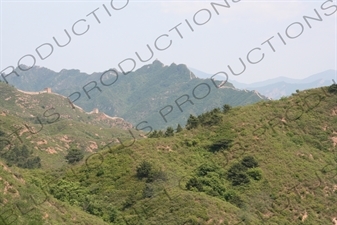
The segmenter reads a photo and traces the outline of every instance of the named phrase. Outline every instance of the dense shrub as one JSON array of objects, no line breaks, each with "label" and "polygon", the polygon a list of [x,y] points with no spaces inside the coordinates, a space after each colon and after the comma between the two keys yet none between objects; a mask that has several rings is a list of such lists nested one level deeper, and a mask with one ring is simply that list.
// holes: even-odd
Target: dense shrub
[{"label": "dense shrub", "polygon": [[135,192],[131,192],[131,193],[126,199],[123,203],[122,205],[123,205],[122,209],[124,210],[134,205],[137,201],[136,193]]},{"label": "dense shrub", "polygon": [[258,167],[258,163],[255,159],[254,157],[250,156],[246,156],[242,159],[241,164],[244,166],[248,168],[253,168]]},{"label": "dense shrub", "polygon": [[245,156],[241,161],[240,163],[237,163],[231,166],[229,170],[227,172],[227,180],[231,181],[233,186],[236,186],[250,183],[249,177],[248,176],[252,177],[255,180],[261,180],[262,178],[262,173],[260,169],[256,169],[257,166],[258,168],[258,163],[254,157],[250,156]]},{"label": "dense shrub", "polygon": [[243,173],[247,171],[247,167],[246,167],[239,163],[234,163],[236,164],[232,165],[228,171],[228,178],[232,178],[236,176],[238,174]]},{"label": "dense shrub", "polygon": [[258,181],[262,179],[262,173],[260,169],[254,168],[253,169],[249,169],[247,172],[248,176],[252,177],[253,179]]},{"label": "dense shrub", "polygon": [[167,137],[174,136],[174,129],[172,127],[168,127],[165,133],[166,138]]},{"label": "dense shrub", "polygon": [[187,189],[202,192],[204,192],[209,195],[214,196],[223,196],[226,190],[222,180],[221,179],[223,174],[223,170],[222,170],[214,164],[209,163],[205,163],[198,167],[196,171],[196,177],[191,178],[187,183],[186,186]]},{"label": "dense shrub", "polygon": [[196,178],[195,177],[191,178],[186,184],[186,188],[189,190],[192,190],[197,189],[195,190],[202,192],[203,190],[203,188],[202,183]]},{"label": "dense shrub", "polygon": [[41,167],[41,161],[40,157],[36,156],[33,156],[33,151],[30,151],[26,145],[21,146],[23,147],[17,146],[16,146],[11,150],[8,151],[1,155],[7,161],[7,165],[11,166],[14,165],[18,166],[18,167],[30,169],[39,168]]},{"label": "dense shrub", "polygon": [[231,147],[232,140],[228,140],[230,139],[223,138],[223,139],[218,140],[213,143],[210,147],[210,151],[213,152],[217,152],[221,150],[225,150]]},{"label": "dense shrub", "polygon": [[182,131],[183,130],[180,124],[178,124],[176,131],[176,133],[178,133]]},{"label": "dense shrub", "polygon": [[191,130],[189,129],[193,129],[197,127],[198,127],[199,123],[198,118],[194,116],[191,114],[190,115],[187,121],[186,128],[186,129]]},{"label": "dense shrub", "polygon": [[140,179],[149,177],[150,174],[152,170],[152,166],[151,163],[147,162],[148,161],[144,161],[137,167],[136,172],[137,170],[137,177],[140,178]]},{"label": "dense shrub", "polygon": [[200,125],[203,126],[211,126],[218,125],[222,122],[222,118],[220,109],[218,108],[216,108],[208,112],[202,114],[196,117],[192,115],[191,114],[187,121],[186,127],[188,130],[196,128]]},{"label": "dense shrub", "polygon": [[248,177],[245,173],[247,171],[247,167],[246,167],[239,163],[236,163],[229,169],[227,175],[227,179],[232,182],[232,185],[235,186],[243,184],[246,184],[250,182],[249,178]]},{"label": "dense shrub", "polygon": [[160,131],[155,130],[149,134],[148,137],[151,138],[156,138],[163,137],[166,135],[162,132],[164,131],[158,130]]},{"label": "dense shrub", "polygon": [[247,175],[245,174],[247,173],[238,173],[232,180],[232,185],[234,186],[243,185],[241,184],[246,184],[250,183],[250,181]]},{"label": "dense shrub", "polygon": [[229,112],[232,107],[230,105],[226,104],[223,106],[223,113],[225,113]]},{"label": "dense shrub", "polygon": [[152,182],[159,180],[166,181],[167,179],[167,174],[163,171],[160,170],[158,171],[151,170],[148,176],[147,175],[147,180],[145,181],[149,183]]},{"label": "dense shrub", "polygon": [[76,149],[71,149],[67,152],[69,153],[65,156],[65,158],[69,164],[73,164],[82,160],[84,156],[84,154],[82,150]]},{"label": "dense shrub", "polygon": [[214,165],[209,163],[205,163],[198,167],[197,171],[197,175],[200,176],[206,176],[209,172],[213,172],[219,169]]},{"label": "dense shrub", "polygon": [[244,202],[243,201],[237,193],[233,191],[228,191],[224,196],[225,200],[238,207],[241,208],[244,206]]},{"label": "dense shrub", "polygon": [[154,191],[153,187],[152,187],[148,184],[146,184],[144,189],[143,190],[143,198],[150,198],[154,196]]},{"label": "dense shrub", "polygon": [[333,85],[329,86],[328,91],[330,93],[335,93],[333,94],[337,93],[337,84],[331,84]]}]

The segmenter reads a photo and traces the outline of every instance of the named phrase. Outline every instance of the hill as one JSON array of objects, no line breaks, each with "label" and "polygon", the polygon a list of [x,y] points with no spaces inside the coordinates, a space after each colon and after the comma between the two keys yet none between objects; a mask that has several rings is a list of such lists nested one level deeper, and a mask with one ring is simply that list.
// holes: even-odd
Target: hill
[{"label": "hill", "polygon": [[215,87],[220,85],[220,81],[213,82],[209,79],[205,80],[196,78],[194,74],[184,65],[177,65],[173,63],[169,66],[165,66],[157,60],[150,65],[146,65],[139,69],[126,75],[112,69],[105,72],[88,75],[77,70],[63,70],[58,73],[45,68],[35,67],[25,72],[19,71],[20,77],[11,75],[7,78],[9,83],[20,89],[27,91],[40,91],[49,86],[55,92],[65,96],[70,96],[71,101],[78,105],[88,112],[96,108],[110,116],[115,117],[120,117],[132,123],[134,127],[141,127],[150,126],[154,129],[165,129],[169,126],[175,127],[179,124],[184,124],[190,114],[198,115],[219,106],[226,104],[236,106],[249,104],[268,99],[253,91],[245,91],[236,89],[229,82],[225,84],[221,84],[221,88]]},{"label": "hill", "polygon": [[[97,150],[106,144],[115,145],[119,143],[119,140],[123,140],[132,138],[129,131],[131,129],[137,139],[139,133],[134,130],[131,124],[120,118],[111,118],[102,113],[86,113],[80,107],[69,103],[68,99],[58,95],[44,92],[38,93],[30,93],[20,91],[4,83],[0,83],[0,137],[2,137],[2,144],[9,142],[14,146],[19,145],[25,145],[30,149],[34,149],[35,153],[42,158],[42,166],[54,167],[60,167],[65,164],[59,161],[66,154],[68,149],[73,147],[82,149],[87,154]],[[53,162],[57,158],[57,163]]]},{"label": "hill", "polygon": [[[337,160],[335,148],[337,141],[337,86],[302,91],[277,101],[260,102],[247,106],[216,108],[201,115],[189,117],[186,128],[177,133],[168,128],[164,134],[138,140],[129,146],[121,145],[104,149],[85,158],[75,165],[57,170],[25,169],[13,167],[13,171],[1,170],[9,185],[3,180],[2,203],[8,209],[19,199],[18,194],[22,195],[21,210],[26,212],[30,209],[27,201],[31,201],[28,195],[38,187],[42,190],[33,198],[42,200],[44,191],[48,197],[48,201],[34,205],[36,214],[21,215],[17,206],[12,210],[20,216],[20,222],[27,221],[33,215],[39,218],[45,224],[100,224],[103,219],[108,224],[275,224],[335,224],[337,220],[337,207],[335,203],[337,199]],[[51,211],[50,201],[64,205],[58,210]],[[10,174],[15,171],[17,178],[26,181],[25,187]],[[96,216],[97,222],[92,223],[88,214]],[[60,214],[63,220],[57,219]]]},{"label": "hill", "polygon": [[[289,96],[297,90],[306,90],[306,89],[322,87],[331,85],[333,81],[331,80],[336,79],[336,71],[332,70],[328,70],[323,72],[315,74],[303,79],[295,79],[283,76],[271,79],[265,81],[248,84],[246,84],[230,80],[229,80],[235,87],[239,89],[255,90],[263,95],[273,99],[279,99],[284,96]],[[211,75],[201,71],[191,68],[191,70],[197,77],[202,78],[210,77]]]}]

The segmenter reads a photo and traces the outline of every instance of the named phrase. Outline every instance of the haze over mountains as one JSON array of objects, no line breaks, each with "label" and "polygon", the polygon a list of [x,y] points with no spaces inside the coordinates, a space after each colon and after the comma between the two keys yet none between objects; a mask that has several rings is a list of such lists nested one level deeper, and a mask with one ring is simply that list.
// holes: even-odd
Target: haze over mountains
[{"label": "haze over mountains", "polygon": [[[215,87],[220,85],[221,81],[214,82],[209,79],[206,80],[198,78],[188,69],[186,65],[177,65],[173,63],[169,66],[164,66],[160,61],[156,60],[152,64],[146,65],[131,73],[124,75],[120,72],[117,74],[111,71],[102,75],[105,72],[88,75],[77,70],[63,70],[58,73],[45,68],[35,67],[25,72],[17,69],[20,77],[12,75],[7,78],[8,82],[19,89],[26,91],[40,91],[47,87],[52,88],[52,91],[65,96],[70,96],[71,101],[85,110],[89,112],[96,108],[110,116],[115,116],[120,117],[130,122],[135,126],[142,123],[138,128],[141,129],[149,125],[154,129],[164,129],[170,126],[175,127],[179,124],[184,126],[190,114],[199,115],[216,107],[221,107],[225,104],[236,106],[249,104],[268,99],[254,91],[237,90],[232,84],[228,82],[220,88]],[[77,94],[71,95],[76,92]]]},{"label": "haze over mountains", "polygon": [[[270,79],[265,81],[248,84],[242,83],[229,79],[229,80],[234,86],[236,88],[240,89],[255,90],[263,95],[273,99],[279,99],[283,96],[289,96],[297,90],[303,90],[325,86],[329,86],[333,83],[332,79],[336,81],[336,77],[337,71],[333,70],[328,70],[323,72],[315,74],[303,79],[295,79],[283,76],[278,78]],[[197,77],[202,78],[208,78],[212,76],[212,75],[201,71],[196,69],[190,68],[190,69]]]}]

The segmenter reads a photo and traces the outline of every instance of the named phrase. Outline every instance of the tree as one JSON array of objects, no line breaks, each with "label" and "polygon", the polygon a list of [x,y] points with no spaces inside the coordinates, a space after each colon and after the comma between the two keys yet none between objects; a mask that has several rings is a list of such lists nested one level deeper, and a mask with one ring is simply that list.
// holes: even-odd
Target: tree
[{"label": "tree", "polygon": [[150,163],[146,161],[142,161],[142,163],[138,166],[136,170],[137,172],[137,177],[141,179],[142,178],[144,178],[149,177],[149,176],[152,171],[152,167],[151,163]]},{"label": "tree", "polygon": [[176,131],[176,133],[178,133],[182,131],[183,130],[180,124],[178,124]]},{"label": "tree", "polygon": [[69,164],[73,164],[80,161],[84,158],[84,154],[83,151],[82,151],[78,149],[71,149],[67,152],[69,153],[65,156],[66,161],[67,160]]},{"label": "tree", "polygon": [[331,84],[333,85],[329,86],[328,91],[330,93],[337,93],[337,84]]},{"label": "tree", "polygon": [[186,127],[188,130],[191,129],[196,128],[199,124],[198,118],[194,116],[191,114],[190,115],[190,116],[187,121]]},{"label": "tree", "polygon": [[157,138],[158,136],[158,132],[155,130],[149,134],[149,138]]},{"label": "tree", "polygon": [[166,138],[167,137],[174,136],[174,131],[172,127],[168,127],[165,133]]},{"label": "tree", "polygon": [[164,135],[163,131],[159,130],[157,136],[158,137],[163,137]]},{"label": "tree", "polygon": [[230,105],[226,104],[223,106],[223,113],[225,114],[229,111],[230,111],[232,107]]},{"label": "tree", "polygon": [[228,170],[227,177],[228,180],[232,181],[232,185],[235,186],[243,184],[246,184],[250,182],[249,178],[248,177],[245,172],[247,171],[247,167],[246,167],[239,163],[236,163]]},{"label": "tree", "polygon": [[243,173],[247,171],[247,168],[241,164],[239,163],[234,163],[236,164],[232,165],[228,171],[228,173],[227,177],[230,179],[235,178],[238,174]]},{"label": "tree", "polygon": [[238,185],[250,183],[250,181],[248,177],[245,173],[238,173],[234,179],[232,179],[232,185],[234,186],[238,186]]}]

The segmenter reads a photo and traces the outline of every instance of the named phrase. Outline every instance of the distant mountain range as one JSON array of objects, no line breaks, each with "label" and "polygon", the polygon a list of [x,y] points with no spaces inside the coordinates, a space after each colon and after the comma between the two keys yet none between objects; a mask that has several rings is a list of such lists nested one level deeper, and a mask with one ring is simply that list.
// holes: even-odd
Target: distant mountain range
[{"label": "distant mountain range", "polygon": [[[255,90],[263,95],[273,99],[279,99],[283,96],[289,96],[297,90],[303,90],[325,86],[329,86],[333,83],[332,79],[335,79],[335,75],[337,74],[337,71],[333,70],[328,70],[323,72],[315,74],[303,79],[296,79],[285,77],[280,77],[260,82],[253,83],[249,84],[242,83],[229,79],[229,82],[233,84],[236,88],[240,89]],[[212,75],[193,68],[189,68],[197,77],[202,78],[208,78],[212,76]]]},{"label": "distant mountain range", "polygon": [[[186,65],[177,65],[173,63],[169,66],[164,66],[160,61],[156,60],[151,64],[146,65],[135,71],[126,75],[118,71],[118,76],[113,72],[104,74],[101,81],[101,75],[105,72],[89,74],[82,73],[78,70],[64,70],[57,72],[44,68],[39,67],[35,67],[25,72],[17,69],[20,77],[12,75],[7,78],[8,82],[18,88],[25,91],[40,91],[49,86],[53,92],[55,92],[64,96],[68,96],[75,92],[79,92],[82,96],[74,103],[89,112],[96,108],[110,116],[115,116],[120,117],[130,122],[135,126],[143,121],[147,121],[139,126],[139,129],[150,126],[154,129],[163,129],[169,126],[175,127],[179,124],[184,126],[190,114],[199,115],[216,107],[220,108],[225,104],[237,106],[250,104],[268,99],[255,91],[246,91],[236,89],[231,83],[227,83],[220,88],[217,88],[211,79],[199,79],[188,69]],[[70,99],[74,101],[79,94],[74,94]],[[216,85],[220,85],[221,81],[216,81]],[[113,85],[105,86],[101,83]],[[86,89],[87,93],[83,90]]]}]

